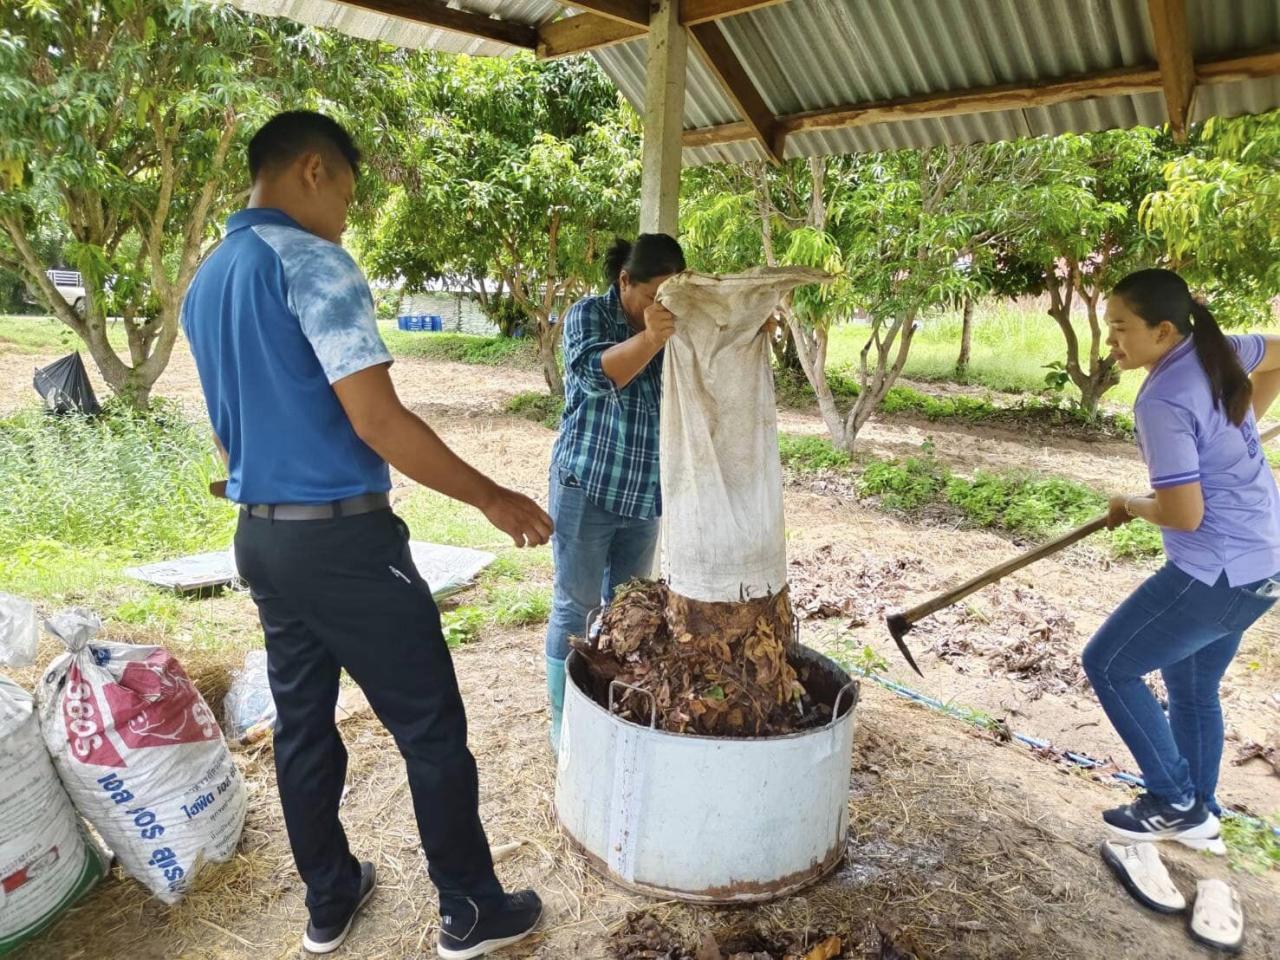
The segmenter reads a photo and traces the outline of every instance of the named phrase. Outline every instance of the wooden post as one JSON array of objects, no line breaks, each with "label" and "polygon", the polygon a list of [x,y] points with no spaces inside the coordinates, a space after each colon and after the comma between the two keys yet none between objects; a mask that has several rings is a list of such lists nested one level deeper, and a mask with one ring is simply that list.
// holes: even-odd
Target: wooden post
[{"label": "wooden post", "polygon": [[643,135],[640,232],[677,234],[678,207],[681,164],[687,53],[687,35],[679,20],[679,0],[659,0],[653,7],[649,33]]}]

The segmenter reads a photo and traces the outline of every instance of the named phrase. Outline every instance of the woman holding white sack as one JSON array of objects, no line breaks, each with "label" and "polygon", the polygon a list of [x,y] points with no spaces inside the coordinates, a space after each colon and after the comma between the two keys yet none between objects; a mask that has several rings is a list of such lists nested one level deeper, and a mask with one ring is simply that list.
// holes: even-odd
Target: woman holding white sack
[{"label": "woman holding white sack", "polygon": [[558,748],[569,638],[583,633],[588,613],[610,600],[620,583],[652,575],[661,513],[658,449],[663,347],[675,331],[676,318],[654,298],[661,283],[687,266],[679,242],[665,234],[641,234],[634,244],[618,239],[605,256],[606,293],[578,301],[564,318],[565,408],[551,463],[549,510],[555,524],[552,545],[555,566],[553,603],[546,641],[546,661],[552,748]]}]

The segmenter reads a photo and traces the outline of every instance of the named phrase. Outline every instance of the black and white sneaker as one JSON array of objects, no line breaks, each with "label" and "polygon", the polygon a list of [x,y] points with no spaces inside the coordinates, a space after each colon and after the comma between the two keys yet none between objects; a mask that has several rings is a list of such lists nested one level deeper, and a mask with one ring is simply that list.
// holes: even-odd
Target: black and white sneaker
[{"label": "black and white sneaker", "polygon": [[372,862],[362,862],[361,867],[360,895],[356,905],[344,923],[322,927],[309,923],[303,938],[303,949],[314,954],[327,954],[336,950],[343,944],[360,912],[372,895],[376,886],[376,868]]},{"label": "black and white sneaker", "polygon": [[540,898],[530,889],[508,895],[494,905],[482,910],[470,899],[464,901],[461,908],[451,907],[442,916],[437,951],[441,960],[471,960],[522,940],[534,931],[541,917],[542,905]]},{"label": "black and white sneaker", "polygon": [[1127,840],[1136,841],[1172,840],[1196,850],[1207,850],[1213,853],[1226,853],[1220,834],[1220,821],[1201,801],[1197,800],[1185,810],[1160,800],[1149,793],[1141,793],[1134,803],[1103,812],[1103,818],[1112,833]]}]

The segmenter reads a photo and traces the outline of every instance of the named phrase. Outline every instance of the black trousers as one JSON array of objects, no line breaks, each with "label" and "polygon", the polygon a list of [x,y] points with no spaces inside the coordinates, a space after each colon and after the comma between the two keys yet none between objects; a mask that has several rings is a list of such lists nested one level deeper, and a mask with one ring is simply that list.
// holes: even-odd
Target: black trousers
[{"label": "black trousers", "polygon": [[346,774],[347,754],[333,719],[343,668],[364,692],[377,717],[393,735],[406,764],[410,791],[430,876],[439,893],[442,912],[469,899],[485,901],[502,895],[478,812],[477,766],[467,747],[464,708],[434,600],[410,558],[407,526],[388,509],[355,516],[313,521],[282,521],[251,517],[242,511],[235,539],[236,563],[257,605],[266,640],[270,684],[278,712],[274,748],[278,786],[293,857],[307,888],[306,902],[314,924],[325,926],[343,922],[358,899],[359,868],[339,819],[339,804]]}]

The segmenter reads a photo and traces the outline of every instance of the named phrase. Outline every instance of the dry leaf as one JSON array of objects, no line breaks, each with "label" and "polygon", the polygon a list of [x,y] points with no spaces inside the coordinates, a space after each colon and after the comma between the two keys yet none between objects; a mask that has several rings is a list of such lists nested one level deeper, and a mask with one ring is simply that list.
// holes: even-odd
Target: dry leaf
[{"label": "dry leaf", "polygon": [[808,953],[804,955],[804,960],[833,960],[842,952],[842,939],[837,936],[832,936],[810,949]]}]

